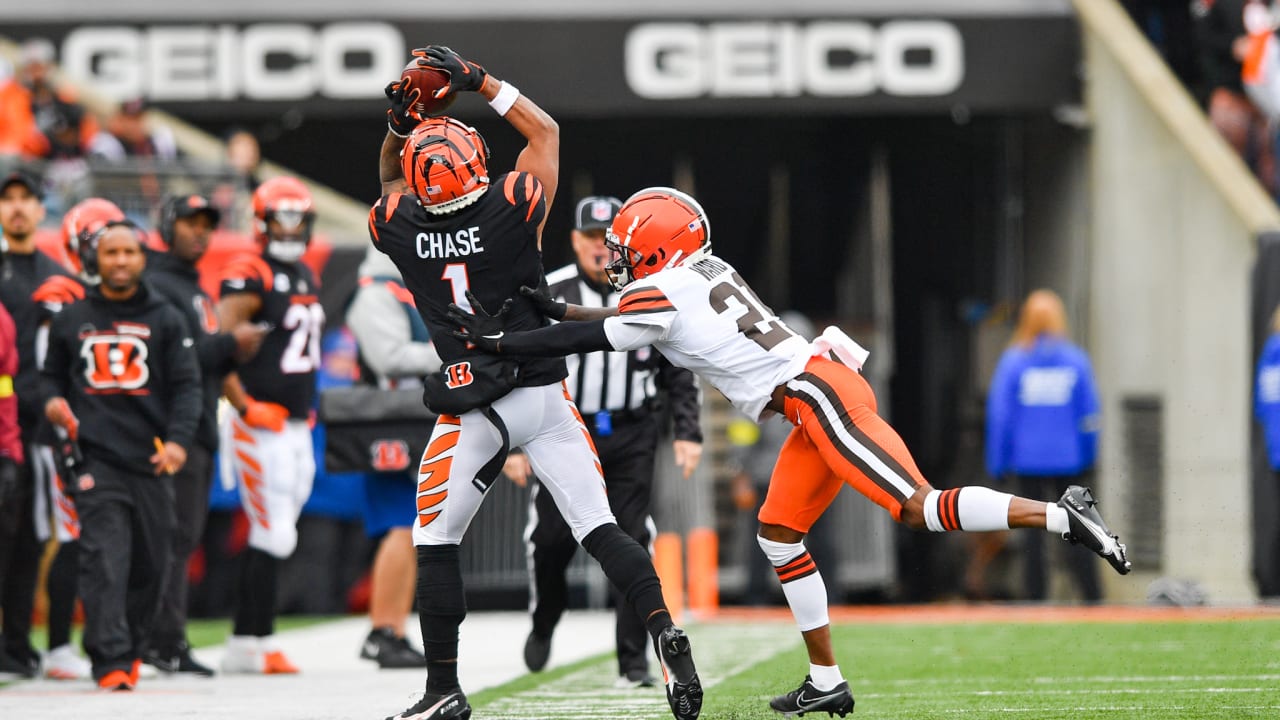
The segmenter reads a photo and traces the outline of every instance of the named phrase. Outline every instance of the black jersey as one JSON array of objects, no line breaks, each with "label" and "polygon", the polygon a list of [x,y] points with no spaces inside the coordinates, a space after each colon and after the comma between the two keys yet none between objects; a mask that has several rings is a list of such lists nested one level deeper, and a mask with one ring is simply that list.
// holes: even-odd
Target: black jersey
[{"label": "black jersey", "polygon": [[190,449],[201,413],[201,389],[194,343],[177,312],[143,283],[135,295],[124,302],[107,300],[96,287],[89,290],[87,298],[56,314],[50,328],[47,357],[42,372],[44,383],[42,398],[64,396],[80,422],[79,440],[86,453],[116,466],[150,474],[155,437]]},{"label": "black jersey", "polygon": [[[488,312],[495,313],[509,297],[514,301],[506,322],[509,330],[530,330],[549,324],[532,303],[518,293],[521,285],[536,287],[544,280],[538,240],[538,228],[547,210],[541,182],[527,172],[511,172],[499,177],[476,203],[448,215],[427,214],[412,195],[398,193],[384,196],[372,208],[369,220],[370,235],[376,247],[396,263],[446,368],[484,355],[449,334],[456,326],[447,316],[449,303],[470,309],[464,293],[469,289]],[[563,358],[517,358],[516,386],[540,386],[561,382],[567,374]]]},{"label": "black jersey", "polygon": [[285,407],[293,419],[306,419],[311,411],[315,389],[315,376],[321,361],[320,347],[325,317],[318,295],[318,286],[309,268],[301,263],[285,264],[268,257],[245,255],[230,262],[222,274],[219,297],[240,293],[252,293],[261,297],[261,307],[250,322],[270,324],[271,328],[255,356],[237,368],[243,388],[255,400],[276,403]]},{"label": "black jersey", "polygon": [[14,320],[19,360],[19,370],[14,379],[15,391],[19,400],[20,427],[24,429],[24,437],[28,437],[43,415],[43,409],[39,400],[39,370],[36,360],[36,334],[40,325],[47,317],[41,308],[41,303],[34,298],[35,291],[52,276],[70,279],[70,274],[48,255],[38,250],[28,254],[5,252],[0,260],[0,299]]},{"label": "black jersey", "polygon": [[221,333],[218,320],[212,301],[201,287],[199,274],[195,266],[167,252],[149,253],[145,278],[156,292],[178,310],[185,320],[187,329],[194,341],[203,379],[204,408],[196,440],[203,447],[211,451],[217,448],[218,439],[216,411],[223,379],[234,367],[234,357],[237,347],[234,337],[228,333]]}]

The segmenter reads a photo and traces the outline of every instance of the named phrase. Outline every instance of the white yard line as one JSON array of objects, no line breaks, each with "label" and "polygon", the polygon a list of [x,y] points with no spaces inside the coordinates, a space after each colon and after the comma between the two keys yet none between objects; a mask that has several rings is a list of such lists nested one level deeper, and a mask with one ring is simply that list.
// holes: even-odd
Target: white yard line
[{"label": "white yard line", "polygon": [[[132,720],[170,720],[177,717],[204,720],[255,720],[266,719],[327,720],[379,720],[410,706],[423,691],[424,670],[379,670],[374,663],[358,659],[359,646],[369,629],[366,618],[354,618],[279,634],[280,645],[303,672],[296,676],[220,676],[210,679],[160,678],[142,681],[134,693],[100,693],[88,682],[27,681],[14,683],[0,690],[0,719],[44,720],[128,718]],[[460,676],[465,690],[473,692],[509,681],[526,673],[521,654],[530,623],[525,612],[478,613],[470,613],[461,629]],[[568,612],[556,632],[550,666],[567,664],[612,649],[614,634],[612,612]],[[221,647],[197,650],[195,656],[216,668],[222,656]],[[420,646],[415,622],[410,623],[411,638]]]},{"label": "white yard line", "polygon": [[[488,720],[535,720],[546,718],[565,720],[627,719],[632,720],[668,720],[671,716],[663,687],[620,690],[613,688],[617,668],[611,659],[576,671],[545,685],[488,703],[477,714]],[[711,624],[686,628],[692,643],[692,651],[704,689],[709,690],[722,681],[799,644],[800,638],[793,625],[788,624],[726,625]],[[795,679],[798,684],[805,668],[797,666]]]}]

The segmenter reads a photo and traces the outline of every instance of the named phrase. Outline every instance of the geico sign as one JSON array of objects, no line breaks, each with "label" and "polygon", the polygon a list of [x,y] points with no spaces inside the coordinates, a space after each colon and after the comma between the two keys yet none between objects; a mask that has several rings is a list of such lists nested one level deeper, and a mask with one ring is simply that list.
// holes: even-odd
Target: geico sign
[{"label": "geico sign", "polygon": [[308,25],[283,23],[238,27],[223,25],[173,25],[145,27],[101,26],[76,28],[66,37],[62,50],[63,68],[71,75],[116,98],[143,96],[162,101],[227,100],[243,97],[262,100],[291,100],[319,95],[334,98],[381,97],[384,83],[401,72],[404,54],[403,39],[396,27],[383,23],[336,23],[317,28]]},{"label": "geico sign", "polygon": [[625,74],[630,87],[639,96],[656,99],[685,98],[708,95],[715,97],[828,96],[863,96],[879,91],[898,96],[944,95],[958,89],[964,74],[963,40],[957,28],[943,21],[901,20],[875,26],[860,22],[815,22],[804,25],[784,22],[665,23],[639,24],[628,33],[625,44]]}]

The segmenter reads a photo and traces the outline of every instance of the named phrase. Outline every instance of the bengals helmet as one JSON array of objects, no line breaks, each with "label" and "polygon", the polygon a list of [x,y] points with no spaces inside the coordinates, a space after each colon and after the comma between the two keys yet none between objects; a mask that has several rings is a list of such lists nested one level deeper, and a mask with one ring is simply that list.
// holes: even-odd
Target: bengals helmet
[{"label": "bengals helmet", "polygon": [[646,277],[664,269],[692,263],[708,255],[711,250],[709,221],[703,208],[691,196],[669,187],[650,187],[633,194],[618,212],[606,234],[606,244],[617,256],[604,268],[612,284],[618,291],[634,281]]},{"label": "bengals helmet", "polygon": [[433,214],[442,214],[454,212],[475,202],[488,188],[490,181],[487,172],[489,149],[483,138],[475,129],[449,117],[434,117],[418,125],[408,138],[401,153],[401,165],[404,178],[424,209]]},{"label": "bengals helmet", "polygon": [[96,276],[96,246],[92,247],[91,238],[108,223],[123,221],[126,217],[120,208],[111,201],[101,198],[88,198],[74,205],[64,216],[62,224],[62,236],[65,252],[72,271],[90,277]]},{"label": "bengals helmet", "polygon": [[[311,239],[315,216],[312,196],[304,184],[295,178],[281,176],[265,181],[254,192],[252,198],[254,217],[254,240],[267,255],[281,262],[294,263],[301,259]],[[279,225],[278,234],[272,234],[270,223],[273,219]]]}]

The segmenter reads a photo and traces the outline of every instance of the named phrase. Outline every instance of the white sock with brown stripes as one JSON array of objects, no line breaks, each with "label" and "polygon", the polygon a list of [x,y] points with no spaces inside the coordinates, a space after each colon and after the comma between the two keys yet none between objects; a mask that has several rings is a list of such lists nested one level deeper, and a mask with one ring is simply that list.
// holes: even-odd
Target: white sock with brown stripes
[{"label": "white sock with brown stripes", "polygon": [[824,582],[814,562],[802,543],[780,543],[757,536],[758,543],[778,574],[785,597],[801,632],[812,630],[829,624],[828,597]]},{"label": "white sock with brown stripes", "polygon": [[1008,514],[1013,495],[978,486],[967,486],[960,488],[939,491],[935,489],[927,494],[924,503],[925,522],[928,529],[935,532],[958,531],[988,531],[1009,529]]}]

